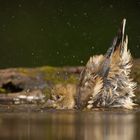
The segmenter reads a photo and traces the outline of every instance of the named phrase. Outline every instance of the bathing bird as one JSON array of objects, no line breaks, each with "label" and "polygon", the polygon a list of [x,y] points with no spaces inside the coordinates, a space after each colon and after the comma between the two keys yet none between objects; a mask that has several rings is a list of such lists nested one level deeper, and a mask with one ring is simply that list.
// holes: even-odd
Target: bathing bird
[{"label": "bathing bird", "polygon": [[123,19],[123,20],[116,36],[113,41],[112,45],[111,46],[107,51],[105,55],[95,55],[91,57],[90,58],[87,63],[85,67],[82,71],[80,75],[80,78],[79,83],[77,89],[77,93],[76,102],[78,109],[82,109],[86,108],[90,109],[97,108],[119,107],[123,108],[132,109],[135,104],[132,99],[135,95],[134,96],[134,91],[136,87],[136,84],[130,76],[131,69],[132,65],[132,57],[130,51],[127,47],[128,45],[128,36],[124,34],[125,32],[126,19]]}]

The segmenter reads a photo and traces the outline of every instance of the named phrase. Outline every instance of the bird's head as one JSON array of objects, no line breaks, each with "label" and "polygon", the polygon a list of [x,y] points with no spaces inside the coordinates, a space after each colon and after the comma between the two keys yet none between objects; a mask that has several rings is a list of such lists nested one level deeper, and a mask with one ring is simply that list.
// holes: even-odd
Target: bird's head
[{"label": "bird's head", "polygon": [[51,91],[51,99],[48,100],[49,106],[50,107],[52,107],[58,109],[70,109],[74,108],[75,102],[74,103],[74,98],[76,91],[76,85],[70,84],[58,84],[54,86]]}]

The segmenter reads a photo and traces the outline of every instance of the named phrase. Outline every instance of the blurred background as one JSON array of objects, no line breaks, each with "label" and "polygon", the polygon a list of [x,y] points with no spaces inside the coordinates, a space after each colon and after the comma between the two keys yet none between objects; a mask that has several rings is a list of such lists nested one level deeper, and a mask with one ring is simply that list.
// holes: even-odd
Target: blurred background
[{"label": "blurred background", "polygon": [[34,67],[46,65],[55,66],[69,66],[84,65],[87,61],[90,56],[96,54],[105,53],[107,49],[111,45],[113,37],[115,36],[120,23],[124,17],[127,19],[127,25],[126,31],[129,36],[129,48],[131,49],[132,55],[136,58],[140,57],[140,0],[0,0],[0,53],[1,51],[0,60],[0,68],[17,67]]}]

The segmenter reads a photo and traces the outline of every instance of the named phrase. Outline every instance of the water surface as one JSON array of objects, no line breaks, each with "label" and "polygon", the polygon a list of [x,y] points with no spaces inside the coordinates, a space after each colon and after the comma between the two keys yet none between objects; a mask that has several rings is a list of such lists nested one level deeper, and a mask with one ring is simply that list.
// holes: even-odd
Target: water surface
[{"label": "water surface", "polygon": [[61,139],[66,140],[66,139],[70,140],[74,139],[85,140],[139,140],[140,136],[140,112],[128,112],[130,111],[124,112],[96,112],[98,111],[90,112],[86,112],[64,111],[47,111],[49,112],[29,113],[1,113],[0,116],[0,139],[3,140],[30,140],[28,139],[41,140],[45,139],[48,140],[54,140]]}]

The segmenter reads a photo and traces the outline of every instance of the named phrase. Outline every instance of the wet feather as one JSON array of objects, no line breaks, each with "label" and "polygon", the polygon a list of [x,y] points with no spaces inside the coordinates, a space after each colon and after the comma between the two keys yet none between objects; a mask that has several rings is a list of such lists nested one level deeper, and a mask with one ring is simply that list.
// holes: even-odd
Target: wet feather
[{"label": "wet feather", "polygon": [[88,61],[86,66],[81,74],[78,89],[77,104],[79,108],[83,108],[86,107],[90,109],[94,107],[121,107],[129,109],[132,109],[135,104],[133,102],[132,97],[134,97],[134,91],[136,87],[136,84],[130,76],[131,69],[132,65],[132,57],[130,52],[127,47],[128,45],[128,36],[125,37],[124,35],[126,20],[124,19],[119,30],[117,35],[114,40],[111,47],[107,50],[107,52],[104,56],[102,55],[90,57],[89,61]]}]

